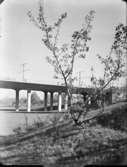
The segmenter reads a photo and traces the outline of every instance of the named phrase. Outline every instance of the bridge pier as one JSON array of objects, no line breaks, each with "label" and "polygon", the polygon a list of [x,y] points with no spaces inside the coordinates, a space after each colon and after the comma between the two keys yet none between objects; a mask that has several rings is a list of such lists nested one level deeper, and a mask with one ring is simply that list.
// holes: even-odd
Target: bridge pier
[{"label": "bridge pier", "polygon": [[62,94],[63,93],[59,92],[58,97],[58,111],[61,112],[62,106]]},{"label": "bridge pier", "polygon": [[44,111],[47,111],[47,92],[44,92]]},{"label": "bridge pier", "polygon": [[50,110],[53,110],[53,92],[51,92],[50,95]]},{"label": "bridge pier", "polygon": [[16,89],[16,100],[15,107],[17,113],[19,110],[19,89]]},{"label": "bridge pier", "polygon": [[27,90],[27,111],[30,112],[31,112],[31,90]]},{"label": "bridge pier", "polygon": [[67,110],[68,110],[68,96],[69,95],[65,94],[65,102],[64,109]]}]

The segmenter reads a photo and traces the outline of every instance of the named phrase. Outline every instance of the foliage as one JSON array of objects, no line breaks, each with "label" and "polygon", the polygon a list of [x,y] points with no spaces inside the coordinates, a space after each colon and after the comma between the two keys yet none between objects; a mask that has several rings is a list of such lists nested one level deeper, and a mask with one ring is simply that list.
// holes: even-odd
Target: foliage
[{"label": "foliage", "polygon": [[16,136],[19,135],[17,136],[23,135],[29,132],[31,132],[40,128],[44,128],[47,124],[50,124],[45,121],[41,120],[41,119],[38,115],[32,124],[29,124],[28,122],[28,118],[29,117],[25,116],[25,122],[24,126],[20,126],[16,127],[13,131]]},{"label": "foliage", "polygon": [[[123,143],[125,143],[127,138],[127,134],[126,133],[122,133],[119,131],[112,130],[107,128],[101,128],[103,127],[96,125],[98,126],[90,127],[85,128],[87,129],[80,130],[78,134],[71,136],[71,135],[67,137],[63,138],[61,137],[54,141],[54,137],[45,135],[35,136],[27,141],[23,141],[15,147],[14,153],[18,156],[20,160],[20,164],[25,163],[38,164],[38,163],[47,165],[50,164],[59,164],[60,161],[62,165],[63,163],[64,165],[65,160],[68,165],[70,161],[73,165],[74,164],[76,160],[79,164],[81,159],[84,165],[91,164],[99,164],[109,160],[110,157],[111,161],[113,158],[119,156],[117,155],[122,156],[123,150]],[[22,157],[19,157],[21,153]],[[12,164],[16,164],[16,161],[15,163]],[[54,133],[53,130],[52,133]],[[70,131],[69,129],[68,132]]]},{"label": "foliage", "polygon": [[20,126],[16,128],[12,131],[17,135],[20,135],[22,132],[22,128]]},{"label": "foliage", "polygon": [[[125,137],[126,139],[126,133],[122,133],[118,131],[110,130],[112,129],[102,128],[97,126],[89,129],[89,128],[84,131],[84,135],[82,134],[78,134],[81,136],[77,136],[77,140],[76,145],[74,148],[75,152],[78,157],[79,154],[79,158],[84,158],[88,156],[86,155],[91,155],[91,162],[88,163],[92,164],[97,164],[101,162],[101,163],[107,161],[111,158],[112,159],[118,155],[122,155],[123,147],[120,147],[119,146],[119,141],[124,139]],[[119,151],[116,150],[118,149]],[[119,149],[117,148],[119,147]]]},{"label": "foliage", "polygon": [[112,48],[113,49],[117,52],[122,52],[120,53],[116,53],[119,54],[125,55],[126,54],[127,44],[127,26],[122,25],[124,24],[119,24],[116,28],[116,30],[114,42]]},{"label": "foliage", "polygon": [[108,86],[111,81],[115,80],[120,77],[125,73],[125,58],[127,46],[127,40],[126,42],[127,34],[127,27],[122,24],[120,24],[116,27],[114,41],[112,45],[110,53],[104,59],[102,56],[98,55],[97,56],[101,63],[102,64],[104,65],[104,73],[103,78],[101,78],[98,80],[94,77],[90,79],[93,81],[94,85],[98,86],[99,88],[103,89]]},{"label": "foliage", "polygon": [[126,131],[127,133],[127,119],[126,121],[127,114],[126,109],[127,111],[127,106],[126,102],[125,105],[123,102],[123,105],[120,105],[120,103],[118,103],[118,106],[110,111],[110,112],[103,113],[101,116],[96,119],[96,123],[97,123],[103,126],[104,127],[106,127],[117,130]]},{"label": "foliage", "polygon": [[[111,82],[112,82],[123,76],[124,76],[125,72],[125,59],[127,47],[127,40],[126,42],[127,36],[127,27],[122,24],[120,24],[116,27],[115,32],[114,41],[112,45],[110,53],[104,58],[98,54],[97,56],[101,63],[102,64],[104,65],[104,72],[103,77],[102,77],[98,79],[97,78],[96,76],[92,75],[91,80],[95,88],[95,91],[94,91],[92,96],[96,97],[95,100],[95,101],[99,100],[101,102],[101,106],[104,107],[105,97],[106,97],[106,93],[105,89],[109,88]],[[93,68],[91,71],[93,72]]]},{"label": "foliage", "polygon": [[60,121],[62,117],[62,115],[58,113],[56,114],[54,114],[49,120],[50,124],[53,124],[51,125],[56,126]]},{"label": "foliage", "polygon": [[34,105],[40,102],[40,98],[37,94],[36,92],[33,92],[31,96],[31,101],[32,105]]}]

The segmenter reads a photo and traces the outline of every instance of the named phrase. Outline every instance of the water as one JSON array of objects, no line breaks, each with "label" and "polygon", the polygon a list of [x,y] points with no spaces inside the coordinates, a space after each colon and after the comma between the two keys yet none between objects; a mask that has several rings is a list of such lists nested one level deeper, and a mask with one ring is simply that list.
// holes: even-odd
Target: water
[{"label": "water", "polygon": [[[51,118],[55,114],[59,112],[57,112],[51,111],[47,113],[41,112],[39,110],[39,114],[37,111],[30,112],[30,113],[26,112],[22,112],[18,113],[20,112],[15,113],[17,112],[7,111],[0,111],[0,136],[4,135],[8,135],[13,133],[13,129],[19,126],[24,126],[26,122],[26,116],[28,120],[28,124],[32,124],[33,122],[42,119],[40,120],[45,121]],[[62,112],[61,113],[62,115]]]}]

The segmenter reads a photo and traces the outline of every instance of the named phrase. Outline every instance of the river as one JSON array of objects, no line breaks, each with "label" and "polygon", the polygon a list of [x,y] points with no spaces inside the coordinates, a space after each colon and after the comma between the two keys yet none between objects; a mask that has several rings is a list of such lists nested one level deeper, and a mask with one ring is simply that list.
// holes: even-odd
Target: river
[{"label": "river", "polygon": [[[13,129],[19,126],[21,126],[25,125],[26,120],[26,116],[28,120],[28,124],[32,124],[34,121],[39,120],[45,121],[51,118],[52,116],[53,118],[53,115],[57,113],[58,115],[58,112],[56,111],[50,111],[45,113],[43,110],[43,112],[39,111],[33,111],[28,113],[27,111],[22,112],[21,110],[21,112],[3,111],[1,109],[0,114],[0,136],[12,134],[13,133]],[[60,112],[61,115],[64,112]]]}]

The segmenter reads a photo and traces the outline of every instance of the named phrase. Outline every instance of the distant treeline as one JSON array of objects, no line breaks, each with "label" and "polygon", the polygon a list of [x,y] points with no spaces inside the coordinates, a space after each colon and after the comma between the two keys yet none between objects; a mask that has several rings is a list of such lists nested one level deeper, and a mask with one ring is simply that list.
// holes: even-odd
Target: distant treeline
[{"label": "distant treeline", "polygon": [[[31,96],[31,103],[32,107],[36,107],[41,106],[41,108],[44,104],[44,100],[43,98],[41,99],[36,92],[33,92]],[[1,106],[10,107],[15,107],[15,98],[6,97],[0,100],[0,106],[3,107]],[[19,102],[19,106],[22,107],[26,107],[27,105],[27,98],[23,97],[21,98],[20,98]],[[54,94],[53,101],[53,103],[56,103],[54,104],[58,103],[58,95],[56,94]],[[49,105],[50,102],[50,96],[48,93],[48,96],[47,101]]]}]

